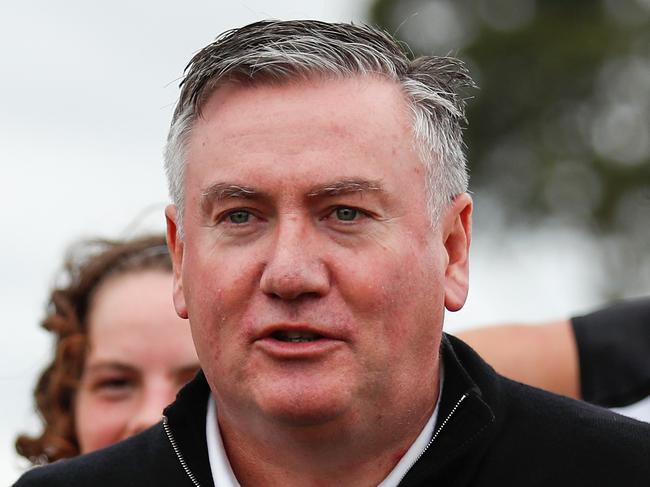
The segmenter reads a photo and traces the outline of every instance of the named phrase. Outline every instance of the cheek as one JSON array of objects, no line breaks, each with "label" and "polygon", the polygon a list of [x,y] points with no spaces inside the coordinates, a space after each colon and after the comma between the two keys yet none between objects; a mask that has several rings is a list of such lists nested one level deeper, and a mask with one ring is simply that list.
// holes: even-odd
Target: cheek
[{"label": "cheek", "polygon": [[206,325],[213,329],[214,323],[220,320],[216,310],[222,309],[215,304],[223,299],[223,282],[224,270],[219,268],[208,262],[203,262],[194,258],[188,258],[184,265],[183,272],[184,293],[188,310],[188,316],[195,345],[199,351],[202,340],[209,337],[204,335]]},{"label": "cheek", "polygon": [[75,426],[76,434],[80,447],[81,453],[87,453],[110,445],[120,440],[126,428],[131,412],[125,404],[115,403],[106,403],[87,393],[80,392],[75,403]]},{"label": "cheek", "polygon": [[444,291],[441,282],[441,267],[432,254],[425,254],[425,250],[415,251],[410,247],[405,251],[395,255],[390,251],[374,256],[371,261],[361,262],[356,272],[348,274],[348,279],[340,278],[339,287],[344,300],[350,305],[358,321],[364,324],[361,328],[358,342],[365,369],[376,374],[378,384],[387,378],[386,363],[394,364],[390,372],[397,384],[427,367],[434,368],[443,320]]},{"label": "cheek", "polygon": [[[198,243],[191,246],[187,245],[185,259],[183,263],[183,280],[185,296],[194,314],[210,312],[215,309],[221,309],[238,296],[243,295],[248,291],[247,285],[250,281],[251,268],[255,258],[243,249],[216,249],[217,245],[212,245],[207,237],[203,237]],[[218,302],[221,306],[213,306]]]},{"label": "cheek", "polygon": [[217,246],[208,236],[200,235],[196,242],[186,248],[186,256],[183,266],[183,279],[185,296],[188,306],[190,322],[201,323],[203,327],[217,328],[226,321],[231,321],[244,312],[242,305],[246,303],[259,287],[259,279],[261,275],[261,259],[256,248]]},{"label": "cheek", "polygon": [[[426,254],[426,250],[409,247],[400,252],[389,248],[357,260],[355,267],[340,268],[337,274],[341,275],[338,284],[345,299],[355,301],[357,310],[379,319],[385,326],[395,332],[403,332],[414,320],[431,322],[439,313],[437,312],[444,297],[442,281],[443,277],[434,257]],[[343,274],[349,275],[344,279]]]}]

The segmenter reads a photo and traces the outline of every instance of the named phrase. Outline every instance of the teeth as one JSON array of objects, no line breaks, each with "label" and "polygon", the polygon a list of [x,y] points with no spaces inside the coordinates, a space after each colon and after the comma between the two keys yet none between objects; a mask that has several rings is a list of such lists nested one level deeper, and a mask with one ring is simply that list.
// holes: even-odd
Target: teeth
[{"label": "teeth", "polygon": [[315,341],[321,337],[314,333],[307,332],[291,331],[278,331],[273,334],[276,339],[283,341],[295,343]]}]

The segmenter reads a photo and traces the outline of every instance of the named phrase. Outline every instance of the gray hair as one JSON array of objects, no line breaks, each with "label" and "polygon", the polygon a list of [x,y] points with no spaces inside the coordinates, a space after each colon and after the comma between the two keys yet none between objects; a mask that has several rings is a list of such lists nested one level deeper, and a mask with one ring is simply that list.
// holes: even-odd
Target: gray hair
[{"label": "gray hair", "polygon": [[193,57],[186,68],[179,99],[173,115],[164,155],[170,195],[177,208],[177,225],[179,236],[183,237],[184,177],[188,141],[193,124],[200,115],[202,106],[217,87],[229,82],[280,82],[295,79],[307,79],[319,75],[337,78],[349,78],[357,76],[379,76],[395,82],[401,87],[411,112],[415,147],[425,168],[427,204],[433,226],[437,223],[442,210],[457,195],[467,190],[468,178],[462,133],[465,122],[465,102],[459,93],[461,89],[475,86],[465,65],[457,58],[429,56],[411,59],[408,52],[388,34],[372,26],[303,20],[299,21],[262,21],[225,32]]}]

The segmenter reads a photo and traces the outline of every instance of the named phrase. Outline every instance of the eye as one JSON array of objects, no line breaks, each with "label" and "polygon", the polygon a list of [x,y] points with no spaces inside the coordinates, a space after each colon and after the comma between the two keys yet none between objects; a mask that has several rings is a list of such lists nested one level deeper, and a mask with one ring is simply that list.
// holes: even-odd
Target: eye
[{"label": "eye", "polygon": [[259,233],[266,221],[264,217],[264,212],[254,208],[237,207],[233,208],[225,208],[222,212],[215,214],[212,218],[211,226],[217,228],[222,232],[221,235],[225,237],[229,236],[234,237],[247,237]]},{"label": "eye", "polygon": [[136,388],[136,383],[134,379],[123,377],[107,377],[109,378],[97,379],[91,386],[91,391],[99,398],[111,401],[123,400],[131,396]]},{"label": "eye", "polygon": [[132,385],[132,381],[128,379],[124,378],[113,378],[103,380],[97,383],[96,388],[100,390],[104,390],[106,391],[126,389]]},{"label": "eye", "polygon": [[200,368],[199,366],[192,367],[181,371],[177,374],[177,385],[178,389],[182,388],[186,384],[192,380]]},{"label": "eye", "polygon": [[335,211],[336,218],[341,221],[353,221],[357,219],[360,214],[360,212],[358,209],[350,207],[338,207]]},{"label": "eye", "polygon": [[248,223],[252,214],[247,210],[237,210],[232,212],[231,212],[226,215],[228,222],[238,225]]}]

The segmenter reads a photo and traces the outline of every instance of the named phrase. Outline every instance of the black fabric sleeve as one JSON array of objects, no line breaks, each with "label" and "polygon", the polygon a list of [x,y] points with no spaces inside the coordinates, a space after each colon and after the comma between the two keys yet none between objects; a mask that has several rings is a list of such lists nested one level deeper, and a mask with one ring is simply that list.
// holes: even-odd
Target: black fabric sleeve
[{"label": "black fabric sleeve", "polygon": [[650,395],[650,297],[623,302],[593,313],[571,319],[578,349],[582,398],[586,401],[606,407],[622,407],[637,402]]}]

